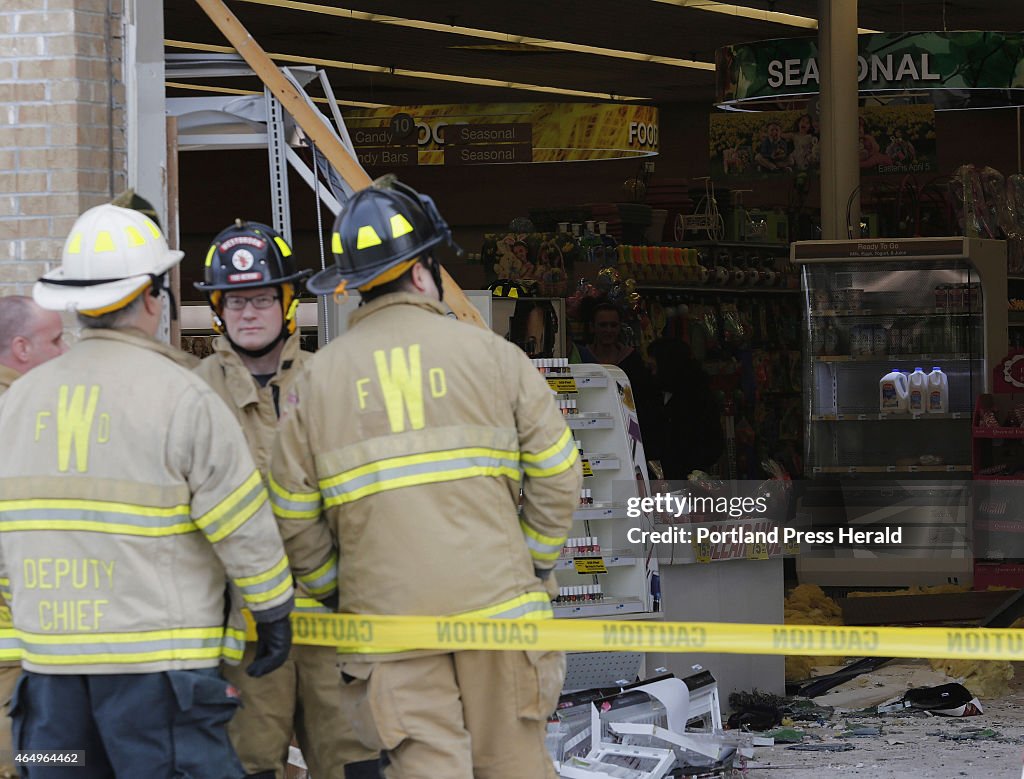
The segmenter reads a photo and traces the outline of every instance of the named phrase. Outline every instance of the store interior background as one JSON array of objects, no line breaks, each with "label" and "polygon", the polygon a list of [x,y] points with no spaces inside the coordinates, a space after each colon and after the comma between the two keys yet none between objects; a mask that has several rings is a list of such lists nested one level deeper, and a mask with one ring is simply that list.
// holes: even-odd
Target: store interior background
[{"label": "store interior background", "polygon": [[[441,73],[451,73],[606,93],[649,95],[658,110],[659,146],[649,183],[670,182],[699,194],[710,171],[709,120],[715,111],[715,71],[685,69],[563,52],[458,51],[454,46],[487,44],[483,40],[277,8],[257,0],[239,0],[230,6],[266,51]],[[342,4],[356,10],[713,63],[719,46],[815,35],[815,30],[682,7],[667,0],[566,0],[557,4],[505,4],[452,0],[428,6],[415,0],[347,0]],[[643,158],[565,163],[369,168],[372,177],[390,173],[434,199],[465,253],[480,253],[486,234],[504,234],[515,217],[529,216],[531,209],[631,202],[625,182],[640,175]],[[179,219],[186,260],[181,266],[183,302],[202,306],[202,297],[193,289],[211,238],[237,217],[271,222],[267,151],[190,151],[179,154]],[[995,168],[1006,176],[1022,172],[1024,124],[1017,105],[985,110],[935,112],[938,170],[910,176],[862,176],[862,212],[888,211],[882,225],[895,223],[894,212],[910,203],[909,190],[922,186],[947,196],[949,176],[963,164]],[[784,592],[797,581],[791,562],[734,559],[726,565],[662,566],[663,614],[667,619],[782,623]],[[400,105],[538,102],[599,102],[599,98],[568,97],[531,91],[327,68],[337,98]],[[860,0],[858,22],[862,28],[884,32],[979,29],[1024,30],[1024,5],[1018,0],[904,0]],[[723,691],[755,688],[783,692],[783,658],[748,655],[651,655],[647,667],[666,667],[684,677],[694,661],[714,670]],[[330,211],[316,208],[313,192],[293,174],[290,180],[292,235],[298,263],[312,269],[333,261],[329,252]],[[171,55],[226,43],[190,0],[165,0],[165,35]],[[722,189],[752,189],[743,200],[744,207],[788,211],[796,195],[793,176],[718,183]],[[484,289],[496,278],[489,267],[441,248],[438,255],[463,289]],[[746,7],[817,17],[819,4],[812,0],[747,0]],[[812,175],[802,208],[809,211],[819,207],[819,179]],[[262,89],[255,78],[221,80],[226,88]],[[790,221],[791,240],[821,238]],[[176,87],[167,89],[168,98],[207,94]],[[914,230],[884,231],[877,237],[913,237]],[[948,230],[926,234],[956,234],[953,212],[947,209]],[[799,320],[799,297],[793,296],[794,320]],[[580,276],[570,271],[570,292]]]},{"label": "store interior background", "polygon": [[[236,2],[231,8],[267,51],[431,72],[458,74],[613,94],[648,95],[659,110],[660,146],[652,181],[685,178],[694,189],[709,172],[708,125],[714,106],[715,71],[671,67],[562,51],[484,51],[456,48],[490,46],[494,41],[291,10],[260,2]],[[457,0],[427,5],[414,0],[354,1],[342,4],[357,11],[713,63],[718,46],[816,34],[814,30],[650,0],[581,2],[515,5]],[[503,231],[514,217],[528,215],[529,208],[629,201],[622,184],[639,173],[639,159],[572,163],[413,167],[367,171],[374,176],[389,172],[434,197],[465,252],[479,252],[484,233]],[[210,238],[236,217],[270,220],[266,152],[258,151],[192,152],[180,154],[180,216],[182,248],[197,261],[183,266],[185,300],[200,300],[190,287]],[[936,112],[939,173],[918,175],[914,183],[940,182],[961,164],[989,165],[1007,175],[1020,172],[1020,115],[1016,109]],[[1016,0],[860,0],[857,21],[863,29],[888,32],[936,30],[1024,30],[1024,7]],[[593,100],[517,89],[327,68],[337,98],[402,105]],[[201,45],[224,45],[224,39],[192,1],[166,0],[165,39]],[[321,261],[313,194],[293,175],[291,204],[294,238],[300,260],[314,268]],[[761,180],[731,186],[754,189],[744,200],[745,207],[787,208],[794,182]],[[748,0],[743,6],[816,18],[820,4],[811,0]],[[479,266],[468,266],[451,255],[444,257],[455,279],[467,289],[487,286]],[[864,180],[865,200],[876,184],[889,191],[900,185],[900,176]],[[218,81],[231,88],[259,89],[256,79],[232,78]],[[817,206],[817,178],[812,178],[806,207]],[[169,87],[167,97],[208,94]],[[187,46],[167,46],[168,54],[189,53]]]},{"label": "store interior background", "polygon": [[[369,170],[371,177],[391,172],[415,188],[432,196],[453,229],[454,237],[466,252],[479,252],[485,233],[503,232],[514,217],[527,216],[530,208],[627,201],[624,183],[638,174],[639,159],[564,163],[489,165],[453,167],[431,166]],[[180,155],[182,248],[196,261],[182,264],[183,283],[196,280],[211,237],[236,217],[269,221],[268,164],[265,150],[243,150],[224,152],[193,151]],[[918,183],[942,183],[962,163],[993,167],[1007,175],[1019,172],[1019,116],[1016,108],[935,113],[940,173],[916,176]],[[659,104],[660,148],[652,180],[685,178],[694,189],[704,186],[698,177],[709,175],[708,120],[712,107],[704,102]],[[313,194],[305,184],[291,176],[291,201],[293,232],[298,259],[307,267],[319,267],[320,254]],[[745,206],[769,209],[787,206],[794,181],[790,178],[783,181],[761,180],[740,185],[755,190],[746,196]],[[447,268],[464,289],[484,288],[492,279],[480,265],[471,265],[450,254],[444,258]],[[873,186],[890,191],[900,184],[901,177],[864,178],[863,187],[870,192]],[[201,300],[188,283],[182,285],[185,302]],[[817,179],[812,180],[807,207],[817,206]],[[321,216],[328,230],[331,216],[325,207]]]}]

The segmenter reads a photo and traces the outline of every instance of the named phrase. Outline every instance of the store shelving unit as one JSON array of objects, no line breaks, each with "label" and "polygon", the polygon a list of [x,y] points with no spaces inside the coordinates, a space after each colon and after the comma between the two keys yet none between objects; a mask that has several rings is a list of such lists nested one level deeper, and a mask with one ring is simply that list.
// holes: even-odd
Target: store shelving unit
[{"label": "store shelving unit", "polygon": [[628,615],[632,618],[656,615],[660,607],[651,594],[651,579],[657,575],[657,560],[649,560],[649,547],[643,544],[630,544],[627,539],[627,529],[646,521],[627,517],[627,499],[640,495],[641,486],[649,493],[649,483],[643,447],[629,383],[619,368],[589,364],[563,366],[563,372],[544,372],[558,399],[574,399],[579,413],[566,415],[566,422],[582,448],[581,454],[584,464],[584,486],[594,502],[580,505],[574,513],[570,539],[585,539],[582,550],[568,545],[556,563],[556,573],[561,589],[599,585],[603,596],[598,600],[563,600],[554,604],[555,616],[562,618],[613,618]]},{"label": "store shelving unit", "polygon": [[[970,471],[970,421],[975,395],[987,385],[988,369],[1005,349],[1005,312],[1000,307],[1005,294],[1005,245],[1001,242],[952,238],[854,242],[806,242],[794,245],[793,260],[803,268],[804,289],[808,302],[805,353],[807,471],[809,475],[875,473],[957,473]],[[918,366],[927,371],[939,364],[949,377],[949,412],[918,416],[880,413],[878,381],[893,367],[908,372]],[[946,288],[958,290],[956,300],[944,297]]]},{"label": "store shelving unit", "polygon": [[[972,468],[971,422],[975,396],[990,385],[990,369],[1006,351],[1006,251],[1004,242],[957,238],[800,242],[792,246],[792,261],[801,268],[807,307],[804,350],[805,475],[822,483],[809,489],[800,510],[818,524],[891,522],[914,528],[896,554],[834,550],[835,557],[801,556],[797,566],[801,581],[840,586],[969,583],[973,571],[967,536],[970,507],[967,485]],[[879,382],[892,369],[908,372],[919,366],[926,372],[939,365],[949,378],[948,411],[938,414],[880,413]]]},{"label": "store shelving unit", "polygon": [[[1007,323],[1009,347],[1013,349],[1024,348],[1024,310],[1008,308]],[[1024,274],[1007,274],[1008,300],[1024,300]]]},{"label": "store shelving unit", "polygon": [[620,254],[619,272],[624,276],[636,278],[636,289],[643,297],[656,334],[685,341],[710,378],[711,386],[719,400],[726,439],[726,452],[715,471],[728,478],[761,478],[760,462],[770,457],[779,460],[790,470],[799,470],[802,451],[800,409],[799,329],[788,324],[799,321],[801,306],[798,278],[790,267],[785,244],[736,241],[692,241],[628,248]]},{"label": "store shelving unit", "polygon": [[1012,351],[993,371],[993,393],[979,396],[974,413],[972,433],[973,463],[973,519],[976,584],[1024,587],[1024,521],[1020,520],[1019,509],[1024,493],[1024,417],[1017,411],[1024,408],[1024,354]]},{"label": "store shelving unit", "polygon": [[668,283],[649,282],[637,284],[637,288],[642,291],[652,291],[707,294],[737,295],[776,294],[800,294],[800,290],[781,287],[738,286],[698,285],[688,285]]}]

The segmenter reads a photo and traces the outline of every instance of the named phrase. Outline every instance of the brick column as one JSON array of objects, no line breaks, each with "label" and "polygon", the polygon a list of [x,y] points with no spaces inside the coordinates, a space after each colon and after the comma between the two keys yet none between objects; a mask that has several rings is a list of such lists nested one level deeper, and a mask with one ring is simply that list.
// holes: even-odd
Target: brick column
[{"label": "brick column", "polygon": [[62,244],[76,217],[88,208],[106,201],[125,188],[126,170],[122,32],[122,0],[3,0],[0,4],[0,294],[28,293],[34,280],[60,261]]}]

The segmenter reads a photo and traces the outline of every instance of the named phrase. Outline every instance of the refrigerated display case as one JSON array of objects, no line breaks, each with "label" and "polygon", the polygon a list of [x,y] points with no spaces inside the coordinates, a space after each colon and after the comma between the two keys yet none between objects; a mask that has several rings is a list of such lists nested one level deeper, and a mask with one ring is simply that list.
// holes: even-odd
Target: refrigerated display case
[{"label": "refrigerated display case", "polygon": [[[991,389],[991,368],[1007,353],[1005,242],[961,237],[912,239],[797,242],[791,246],[792,261],[801,270],[806,309],[803,352],[804,366],[805,475],[813,480],[841,482],[846,486],[821,490],[817,501],[811,485],[800,509],[808,521],[865,525],[894,520],[912,529],[900,548],[880,553],[854,549],[835,549],[835,557],[847,558],[842,566],[816,556],[800,558],[800,580],[833,585],[897,585],[969,582],[971,566],[966,491],[972,468],[972,415],[976,396]],[[882,397],[881,379],[892,372],[931,371],[938,366],[945,375],[949,388],[933,412],[929,407],[929,389],[924,388],[924,403],[911,413],[908,400],[893,402],[891,386]],[[857,487],[854,500],[850,484],[872,481]]]},{"label": "refrigerated display case", "polygon": [[[798,242],[791,249],[793,262],[800,267],[807,309],[804,348],[807,474],[969,473],[971,469],[971,418],[975,397],[989,387],[991,368],[1006,354],[1006,267],[1004,242],[965,238]],[[926,373],[939,366],[948,378],[948,405],[945,413],[885,413],[880,406],[880,380],[893,369],[910,373],[919,367]]]}]

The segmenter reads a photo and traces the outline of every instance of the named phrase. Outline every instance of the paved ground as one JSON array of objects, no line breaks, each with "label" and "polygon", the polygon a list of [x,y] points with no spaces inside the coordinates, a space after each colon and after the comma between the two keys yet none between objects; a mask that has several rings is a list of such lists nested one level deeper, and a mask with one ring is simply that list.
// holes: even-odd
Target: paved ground
[{"label": "paved ground", "polygon": [[[1000,700],[982,701],[985,711],[980,717],[956,718],[889,715],[866,717],[837,713],[824,725],[797,723],[808,735],[805,742],[825,744],[850,744],[854,749],[842,752],[804,752],[787,749],[785,745],[757,749],[754,759],[748,762],[746,773],[736,773],[748,779],[816,779],[834,776],[860,776],[883,779],[976,777],[982,779],[1021,778],[1024,749],[1024,665],[1018,664],[1016,680],[1010,694]],[[848,729],[847,723],[865,726],[881,726],[881,735],[842,738],[839,734]]]}]

